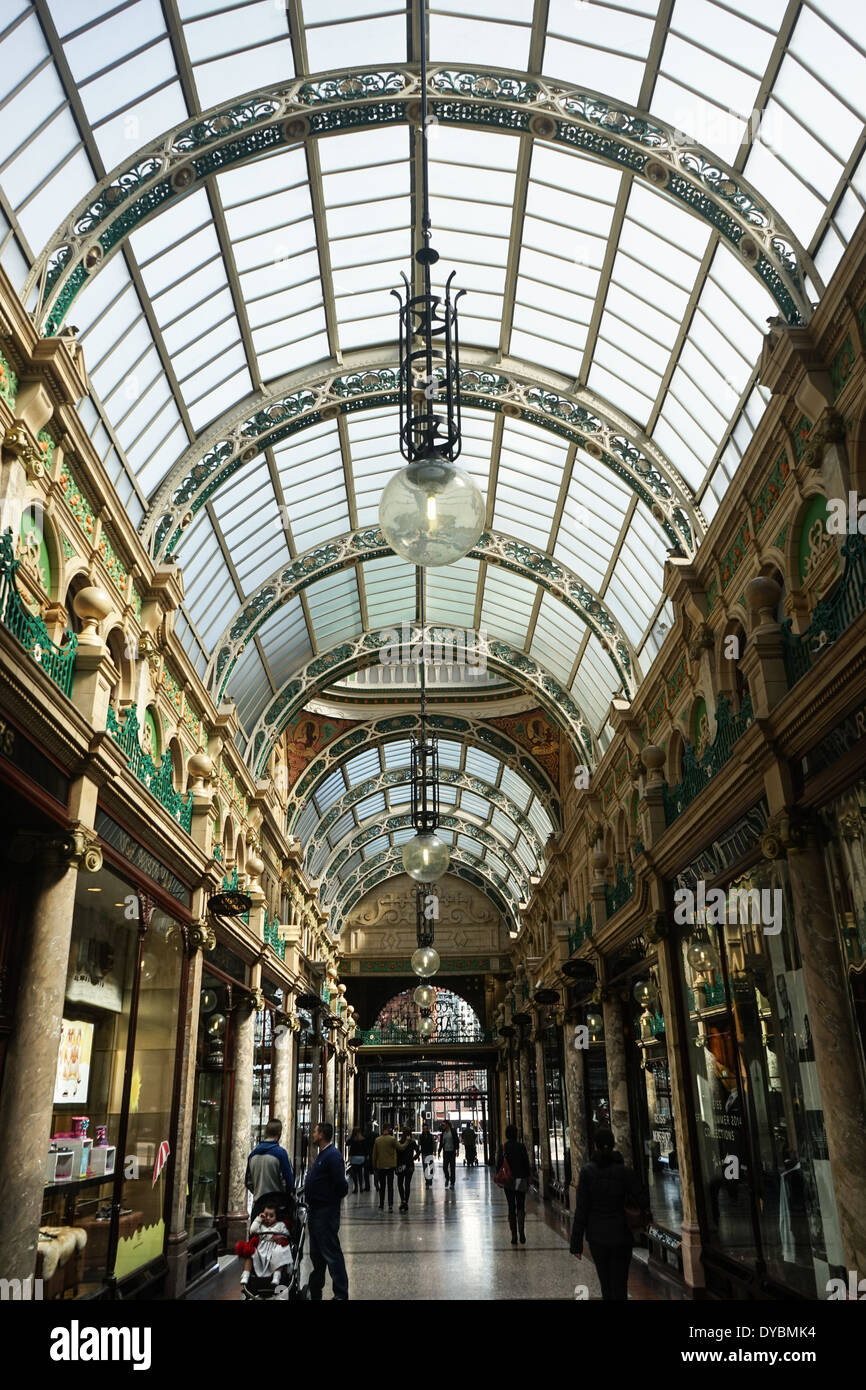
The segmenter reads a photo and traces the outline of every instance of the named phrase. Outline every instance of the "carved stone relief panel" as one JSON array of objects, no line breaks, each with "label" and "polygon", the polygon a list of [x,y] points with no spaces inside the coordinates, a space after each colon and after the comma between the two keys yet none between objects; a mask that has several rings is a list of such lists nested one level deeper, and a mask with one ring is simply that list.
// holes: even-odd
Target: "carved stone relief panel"
[{"label": "carved stone relief panel", "polygon": [[[353,912],[343,933],[342,951],[349,956],[403,952],[411,954],[416,945],[416,885],[404,874],[367,893]],[[457,953],[494,953],[508,948],[509,940],[507,927],[496,909],[483,893],[463,881],[446,874],[438,885],[438,918],[435,922],[435,945],[441,956]]]}]

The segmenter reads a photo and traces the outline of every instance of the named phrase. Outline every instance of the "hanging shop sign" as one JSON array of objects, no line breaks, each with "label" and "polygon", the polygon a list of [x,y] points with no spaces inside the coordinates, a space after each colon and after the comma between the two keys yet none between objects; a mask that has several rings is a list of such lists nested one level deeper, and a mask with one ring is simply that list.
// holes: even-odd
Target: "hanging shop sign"
[{"label": "hanging shop sign", "polygon": [[0,718],[0,763],[5,763],[14,767],[46,792],[63,806],[67,804],[70,782],[48,758],[19,730],[4,719]]},{"label": "hanging shop sign", "polygon": [[129,864],[138,869],[163,888],[180,903],[187,907],[191,905],[191,892],[174,873],[103,811],[97,810],[95,828],[99,836],[116,850]]},{"label": "hanging shop sign", "polygon": [[769,810],[766,802],[762,800],[708,846],[685,868],[677,875],[675,881],[677,886],[693,889],[699,881],[710,882],[744,859],[760,842],[763,833],[769,822]]}]

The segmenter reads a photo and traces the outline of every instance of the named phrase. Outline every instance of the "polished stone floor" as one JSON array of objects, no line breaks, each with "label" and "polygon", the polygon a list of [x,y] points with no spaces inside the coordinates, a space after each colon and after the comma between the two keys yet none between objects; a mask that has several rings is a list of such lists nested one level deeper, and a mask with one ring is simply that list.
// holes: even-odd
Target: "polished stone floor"
[{"label": "polished stone floor", "polygon": [[[585,1286],[589,1300],[601,1298],[597,1277],[588,1252],[581,1261],[569,1255],[567,1233],[548,1210],[531,1198],[527,1201],[526,1246],[511,1247],[505,1198],[493,1183],[490,1168],[458,1169],[456,1189],[444,1191],[441,1168],[437,1168],[433,1189],[426,1190],[420,1170],[416,1170],[408,1213],[399,1212],[396,1191],[394,1211],[380,1212],[376,1191],[349,1195],[344,1202],[340,1235],[347,1266],[351,1300],[575,1300],[575,1285]],[[233,1258],[225,1262],[219,1275],[192,1296],[197,1299],[232,1300],[239,1297],[239,1262]],[[657,1287],[637,1258],[632,1263],[630,1297],[640,1299],[668,1298],[672,1291]],[[304,1281],[310,1273],[309,1259],[304,1260]],[[327,1300],[331,1294],[329,1278],[324,1292]]]}]

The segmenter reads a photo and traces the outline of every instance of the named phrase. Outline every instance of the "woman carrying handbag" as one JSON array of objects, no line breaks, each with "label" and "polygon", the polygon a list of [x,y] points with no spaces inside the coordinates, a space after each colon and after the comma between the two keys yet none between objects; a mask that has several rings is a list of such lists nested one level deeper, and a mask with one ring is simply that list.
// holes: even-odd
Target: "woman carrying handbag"
[{"label": "woman carrying handbag", "polygon": [[525,1206],[531,1171],[530,1159],[525,1145],[518,1140],[518,1132],[516,1126],[512,1124],[506,1127],[504,1144],[500,1146],[496,1161],[495,1183],[504,1189],[508,1206],[508,1216],[512,1246],[525,1244]]},{"label": "woman carrying handbag", "polygon": [[588,1242],[601,1287],[603,1301],[627,1301],[628,1272],[632,1256],[633,1236],[649,1223],[648,1199],[635,1172],[624,1164],[621,1154],[615,1151],[613,1135],[609,1129],[601,1129],[595,1134],[593,1156],[580,1172],[570,1246],[571,1254],[582,1258],[584,1237]]}]

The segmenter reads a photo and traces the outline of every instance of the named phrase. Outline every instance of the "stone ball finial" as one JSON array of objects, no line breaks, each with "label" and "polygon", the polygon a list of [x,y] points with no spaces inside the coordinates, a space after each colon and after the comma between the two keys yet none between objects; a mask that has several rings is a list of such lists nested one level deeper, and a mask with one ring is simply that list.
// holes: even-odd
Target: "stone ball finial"
[{"label": "stone ball finial", "polygon": [[608,860],[608,855],[606,851],[603,847],[598,847],[592,852],[591,861],[593,869],[598,873],[602,873],[607,866]]},{"label": "stone ball finial", "polygon": [[201,750],[189,757],[187,767],[191,782],[191,788],[194,793],[201,793],[206,789],[205,785],[211,778],[214,768],[213,759]]},{"label": "stone ball finial", "polygon": [[264,861],[259,857],[257,853],[253,852],[247,859],[246,864],[246,871],[250,881],[258,880],[259,876],[264,868]]},{"label": "stone ball finial", "polygon": [[662,770],[665,760],[665,754],[664,750],[656,745],[648,744],[641,751],[641,761],[648,772],[654,772]]},{"label": "stone ball finial", "polygon": [[79,644],[101,645],[101,639],[98,632],[98,626],[112,610],[113,600],[106,590],[99,586],[88,586],[78,591],[73,600],[73,607],[76,614],[85,626],[79,638]]},{"label": "stone ball finial", "polygon": [[750,609],[758,611],[762,620],[774,620],[781,596],[781,589],[778,583],[772,578],[759,576],[749,581],[745,589],[746,600]]}]

